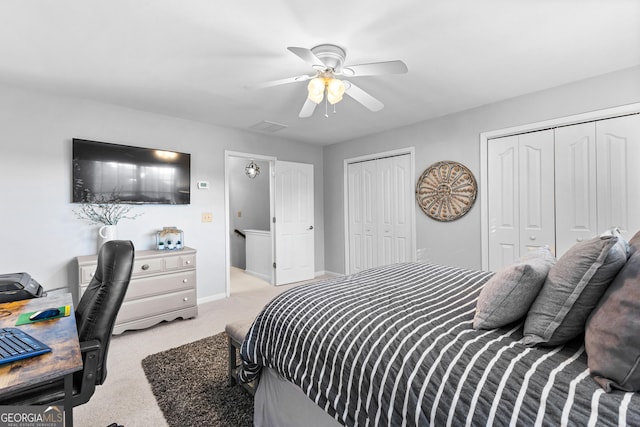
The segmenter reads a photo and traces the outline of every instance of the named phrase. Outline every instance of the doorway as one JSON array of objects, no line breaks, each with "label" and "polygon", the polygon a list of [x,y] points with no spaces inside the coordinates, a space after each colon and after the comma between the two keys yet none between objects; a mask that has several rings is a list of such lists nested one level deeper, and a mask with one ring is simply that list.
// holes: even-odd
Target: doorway
[{"label": "doorway", "polygon": [[[225,152],[225,191],[227,252],[227,279],[226,292],[227,296],[270,286],[274,283],[274,276],[272,267],[274,242],[272,237],[273,193],[272,171],[275,161],[274,157],[238,152]],[[259,247],[258,251],[250,251],[247,255],[247,239],[251,248]]]},{"label": "doorway", "polygon": [[[243,273],[250,272],[254,278],[263,280],[265,285],[279,285],[313,279],[315,271],[313,208],[314,194],[313,165],[309,164],[279,161],[275,157],[227,151],[225,155],[226,263],[226,297],[232,294],[232,278],[242,277],[247,278]],[[256,191],[247,180],[256,182],[259,177],[263,178],[262,185]],[[244,239],[244,270],[242,270],[242,246],[237,239]],[[252,161],[259,169],[260,173],[250,174]],[[244,220],[249,213],[251,221]]]}]

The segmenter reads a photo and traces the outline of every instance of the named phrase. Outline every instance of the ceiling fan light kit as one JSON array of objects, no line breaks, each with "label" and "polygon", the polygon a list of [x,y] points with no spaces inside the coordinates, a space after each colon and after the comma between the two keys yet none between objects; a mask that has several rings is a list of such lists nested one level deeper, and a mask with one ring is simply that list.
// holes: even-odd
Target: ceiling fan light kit
[{"label": "ceiling fan light kit", "polygon": [[261,84],[256,87],[269,87],[301,81],[310,80],[307,86],[307,98],[299,114],[300,119],[312,116],[316,106],[324,99],[333,105],[341,101],[345,93],[371,111],[378,111],[385,107],[383,103],[365,91],[349,81],[339,79],[335,76],[353,77],[383,75],[388,74],[400,74],[407,73],[408,69],[405,63],[398,60],[354,65],[343,67],[346,57],[346,51],[339,46],[331,44],[321,44],[310,49],[299,47],[288,47],[287,49],[309,64],[310,64],[315,73],[310,75],[305,75],[287,78]]},{"label": "ceiling fan light kit", "polygon": [[335,104],[343,99],[343,95],[345,92],[345,85],[341,80],[330,77],[316,77],[311,80],[308,85],[308,98],[315,103],[318,104],[323,100],[325,91],[326,91],[327,101],[331,104]]}]

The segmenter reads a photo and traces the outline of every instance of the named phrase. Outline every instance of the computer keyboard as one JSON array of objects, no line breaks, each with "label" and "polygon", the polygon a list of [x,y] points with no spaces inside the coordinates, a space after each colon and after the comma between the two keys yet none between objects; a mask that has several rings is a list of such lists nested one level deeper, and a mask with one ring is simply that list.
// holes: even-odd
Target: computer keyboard
[{"label": "computer keyboard", "polygon": [[14,361],[31,357],[50,352],[51,348],[18,328],[0,328],[0,364],[10,363]]}]

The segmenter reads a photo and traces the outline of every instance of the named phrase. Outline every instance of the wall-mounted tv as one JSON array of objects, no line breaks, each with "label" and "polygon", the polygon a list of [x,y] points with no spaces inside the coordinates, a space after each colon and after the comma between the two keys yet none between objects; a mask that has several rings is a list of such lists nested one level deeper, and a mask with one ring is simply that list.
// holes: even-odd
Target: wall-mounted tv
[{"label": "wall-mounted tv", "polygon": [[116,198],[122,203],[139,204],[190,204],[190,154],[78,139],[73,139],[73,202],[83,202],[91,199],[108,200]]}]

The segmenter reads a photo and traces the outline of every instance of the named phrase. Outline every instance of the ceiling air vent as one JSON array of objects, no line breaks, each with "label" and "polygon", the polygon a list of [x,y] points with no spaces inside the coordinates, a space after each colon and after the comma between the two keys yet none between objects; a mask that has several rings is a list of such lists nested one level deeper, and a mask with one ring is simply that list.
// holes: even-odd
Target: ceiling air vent
[{"label": "ceiling air vent", "polygon": [[282,124],[265,120],[257,123],[249,127],[249,129],[257,131],[267,132],[274,133],[284,129],[289,126]]}]

